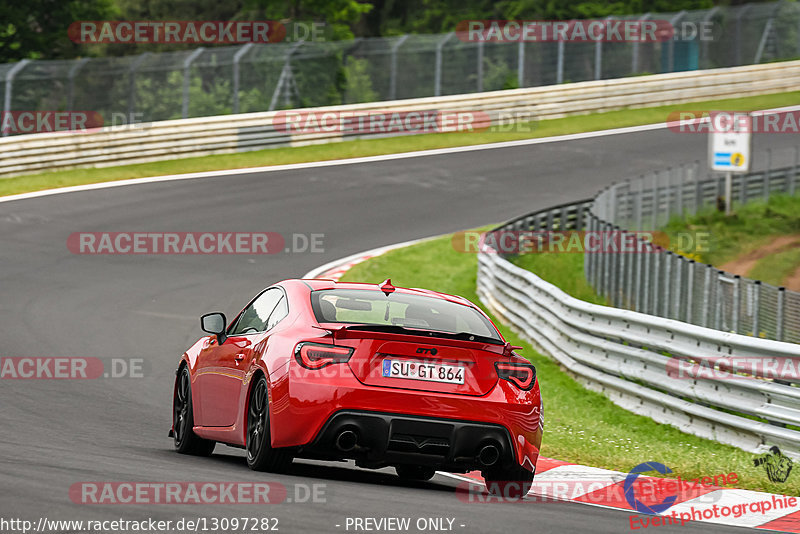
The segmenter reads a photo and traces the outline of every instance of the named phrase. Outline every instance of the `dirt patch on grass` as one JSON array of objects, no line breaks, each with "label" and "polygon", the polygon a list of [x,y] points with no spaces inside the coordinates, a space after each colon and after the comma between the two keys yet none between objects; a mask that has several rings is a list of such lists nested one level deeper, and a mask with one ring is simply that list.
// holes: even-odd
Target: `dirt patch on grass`
[{"label": "dirt patch on grass", "polygon": [[[740,256],[720,266],[720,269],[730,273],[742,276],[747,276],[751,269],[753,269],[758,261],[768,256],[780,253],[790,249],[800,247],[800,235],[791,235],[787,236],[780,236],[775,238],[767,244]],[[797,283],[800,287],[800,267],[786,280],[797,278]]]}]

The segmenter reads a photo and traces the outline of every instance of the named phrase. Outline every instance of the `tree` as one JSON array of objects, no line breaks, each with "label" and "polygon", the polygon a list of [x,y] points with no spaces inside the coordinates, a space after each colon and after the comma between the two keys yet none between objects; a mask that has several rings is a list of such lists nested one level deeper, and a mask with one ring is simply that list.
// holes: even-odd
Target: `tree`
[{"label": "tree", "polygon": [[27,58],[33,59],[44,58],[69,58],[79,56],[84,52],[81,46],[69,40],[67,31],[70,24],[75,21],[107,19],[115,13],[110,0],[26,0],[17,2],[0,2],[0,64]]}]

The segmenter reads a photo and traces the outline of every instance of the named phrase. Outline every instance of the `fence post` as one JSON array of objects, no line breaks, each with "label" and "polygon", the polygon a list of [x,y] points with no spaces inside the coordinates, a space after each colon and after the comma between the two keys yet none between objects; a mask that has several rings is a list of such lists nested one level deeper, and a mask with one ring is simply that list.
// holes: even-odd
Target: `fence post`
[{"label": "fence post", "polygon": [[683,192],[685,181],[685,167],[682,162],[676,171],[677,176],[675,193],[677,204],[677,214],[682,218],[684,213],[683,198],[684,197]]},{"label": "fence post", "polygon": [[687,13],[684,9],[670,19],[670,25],[673,29],[673,34],[671,39],[670,39],[668,51],[669,72],[675,72],[674,57],[674,52],[675,42],[677,39],[677,34],[674,30],[676,23],[682,19]]},{"label": "fence post", "polygon": [[704,282],[702,308],[701,326],[707,327],[709,324],[710,302],[711,296],[711,270],[714,269],[712,265],[705,265],[706,269],[704,275]]},{"label": "fence post", "polygon": [[761,280],[754,280],[753,283],[753,336],[759,337],[760,324],[760,307],[761,285]]},{"label": "fence post", "polygon": [[671,213],[672,207],[672,181],[673,171],[672,167],[668,167],[664,173],[666,177],[665,182],[665,189],[666,193],[665,198],[665,219],[664,224],[666,225],[669,221]]},{"label": "fence post", "polygon": [[789,195],[794,195],[795,193],[797,173],[800,165],[800,149],[797,145],[794,148],[794,162],[793,167],[791,173],[791,177],[789,181]]},{"label": "fence post", "polygon": [[[602,79],[602,39],[598,39],[595,44],[595,52],[594,79],[598,80]],[[604,28],[609,21],[613,20],[613,16],[608,16],[604,21]]]},{"label": "fence post", "polygon": [[643,257],[645,253],[644,250],[645,249],[643,241],[637,238],[636,243],[637,248],[636,257],[635,280],[635,288],[634,311],[642,311],[642,293]]},{"label": "fence post", "polygon": [[739,175],[740,186],[739,197],[740,206],[744,206],[747,201],[747,186],[749,178],[749,173],[746,173]]},{"label": "fence post", "polygon": [[[27,59],[23,59],[17,63],[6,73],[5,82],[5,87],[3,111],[4,111],[3,117],[7,117],[11,110],[13,89],[13,81],[15,77],[31,60]],[[4,128],[1,135],[4,137],[8,135],[8,131]]]},{"label": "fence post", "polygon": [[742,65],[742,17],[752,6],[752,4],[744,4],[739,10],[736,17],[736,24],[735,55],[734,66],[738,66]]},{"label": "fence post", "polygon": [[653,315],[658,315],[661,302],[661,291],[662,284],[660,284],[661,251],[660,247],[654,247],[653,266],[653,278],[652,282],[653,290],[653,299],[651,309]]},{"label": "fence post", "polygon": [[455,35],[455,32],[451,32],[437,42],[435,56],[435,79],[434,96],[441,96],[442,70],[442,53],[444,45]]},{"label": "fence post", "polygon": [[715,289],[715,293],[714,320],[714,324],[713,328],[717,330],[721,330],[722,322],[722,286],[723,283],[720,275],[724,272],[714,268],[715,273],[714,277]]},{"label": "fence post", "polygon": [[[476,89],[478,93],[483,92],[483,71],[484,49],[484,41],[479,39],[477,46],[477,62],[476,79],[477,85]],[[395,66],[395,73],[396,71],[396,64]]]},{"label": "fence post", "polygon": [[518,78],[518,88],[522,88],[525,86],[524,81],[524,74],[525,70],[524,66],[525,56],[525,39],[520,39],[518,46],[518,70],[517,74]]},{"label": "fence post", "polygon": [[672,257],[673,255],[671,251],[665,251],[664,260],[664,274],[663,295],[662,316],[666,318],[670,318],[671,291],[672,279],[671,281],[672,271]]},{"label": "fence post", "polygon": [[675,280],[673,295],[674,293],[673,304],[673,311],[669,318],[680,320],[681,296],[682,294],[684,257],[676,253],[674,254],[675,270],[674,276]]},{"label": "fence post", "polygon": [[[389,99],[394,101],[397,97],[396,95],[397,81],[397,56],[399,47],[410,37],[407,34],[400,37],[391,47],[390,72],[390,90]],[[482,66],[483,42],[479,40],[479,74],[479,93],[482,89]]]},{"label": "fence post", "polygon": [[734,275],[734,280],[732,302],[732,328],[734,333],[738,334],[740,329],[739,327],[740,321],[740,293],[741,279],[740,275]]},{"label": "fence post", "polygon": [[202,46],[192,52],[183,62],[183,88],[182,111],[182,118],[184,119],[188,118],[189,97],[190,81],[190,67],[193,61],[205,50]]},{"label": "fence post", "polygon": [[776,340],[783,341],[784,337],[785,311],[785,287],[782,286],[778,288],[776,316]]},{"label": "fence post", "polygon": [[694,298],[694,275],[696,262],[693,260],[688,260],[687,269],[686,309],[685,322],[692,323],[692,317]]},{"label": "fence post", "polygon": [[651,256],[654,252],[652,245],[647,242],[644,260],[643,280],[641,285],[642,291],[642,306],[640,310],[643,313],[649,313],[650,298],[650,268]]},{"label": "fence post", "polygon": [[[68,83],[67,104],[66,111],[72,111],[74,106],[74,81],[77,74],[90,59],[91,58],[81,58],[74,63],[70,68],[68,72]],[[133,120],[129,116],[128,121]]]},{"label": "fence post", "polygon": [[654,230],[658,228],[659,214],[660,201],[659,194],[659,190],[660,182],[659,184],[660,173],[657,171],[655,171],[653,181],[653,194],[652,217],[652,225],[651,230]]},{"label": "fence post", "polygon": [[[634,40],[632,44],[632,58],[631,73],[632,75],[637,73],[639,69],[639,44],[638,40]],[[639,26],[640,28],[642,23],[651,17],[651,13],[648,12],[638,19]]]},{"label": "fence post", "polygon": [[639,185],[639,189],[638,193],[635,198],[635,222],[637,231],[642,231],[642,213],[643,207],[644,185],[644,177],[643,175],[638,179]]},{"label": "fence post", "polygon": [[767,165],[763,180],[764,186],[763,184],[764,189],[763,193],[765,202],[768,202],[770,197],[770,183],[772,163],[772,149],[768,147],[766,151],[767,157]]},{"label": "fence post", "polygon": [[[699,60],[706,59],[705,66],[700,68],[710,68],[710,62],[708,56],[708,39],[701,39],[701,49],[702,49]],[[720,6],[715,6],[706,13],[701,22],[701,28],[706,27],[715,13],[720,9]]]},{"label": "fence post", "polygon": [[233,114],[238,114],[240,109],[239,99],[240,77],[240,60],[255,44],[251,42],[246,44],[240,49],[236,53],[233,58]]},{"label": "fence post", "polygon": [[564,67],[564,49],[565,47],[563,39],[559,39],[557,43],[557,54],[556,77],[556,84],[560,84],[563,83]]},{"label": "fence post", "polygon": [[129,88],[128,111],[128,117],[132,118],[135,111],[135,79],[136,71],[142,62],[152,54],[149,52],[145,52],[133,60],[129,68]]}]

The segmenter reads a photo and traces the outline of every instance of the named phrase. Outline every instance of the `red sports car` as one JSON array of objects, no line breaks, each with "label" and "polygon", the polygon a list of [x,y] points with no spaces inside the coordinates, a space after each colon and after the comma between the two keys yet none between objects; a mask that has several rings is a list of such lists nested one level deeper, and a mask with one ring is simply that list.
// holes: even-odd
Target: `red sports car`
[{"label": "red sports car", "polygon": [[426,481],[438,470],[462,473],[480,469],[488,487],[527,493],[533,478],[542,437],[541,402],[535,367],[518,355],[483,312],[466,299],[426,290],[394,287],[389,280],[380,285],[313,280],[285,280],[260,292],[229,325],[221,312],[201,316],[202,329],[212,335],[203,337],[182,355],[175,381],[172,437],[179,453],[210,455],[217,442],[246,449],[248,466],[256,470],[282,471],[297,457],[320,459],[352,459],[363,468],[394,466],[399,477]]}]

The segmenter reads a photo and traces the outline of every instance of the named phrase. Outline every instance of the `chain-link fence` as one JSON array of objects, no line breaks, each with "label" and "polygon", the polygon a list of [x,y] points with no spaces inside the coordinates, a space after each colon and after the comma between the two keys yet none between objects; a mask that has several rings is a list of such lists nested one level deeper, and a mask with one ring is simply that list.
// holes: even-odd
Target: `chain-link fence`
[{"label": "chain-link fence", "polygon": [[24,61],[0,66],[0,99],[4,111],[92,111],[100,114],[109,126],[115,118],[128,121],[150,121],[302,107],[330,105],[468,93],[622,77],[636,75],[743,65],[800,57],[800,3],[778,2],[675,13],[651,13],[608,20],[669,21],[675,30],[673,39],[662,42],[476,42],[463,40],[455,33],[359,39],[351,41],[253,44],[121,57],[49,61]]},{"label": "chain-link fence", "polygon": [[[585,274],[592,286],[614,306],[722,330],[770,339],[800,343],[800,293],[728,273],[694,260],[678,252],[640,238],[634,234],[637,244],[634,253],[605,249],[599,253],[585,255]],[[600,234],[633,231],[651,231],[663,227],[673,217],[684,217],[724,202],[724,176],[698,178],[696,163],[626,181],[607,188],[596,197],[586,223],[587,229]],[[772,194],[796,194],[800,177],[800,150],[796,149],[773,153],[769,149],[761,159],[761,169],[732,177],[731,200],[740,205],[755,200],[768,200]]]}]

